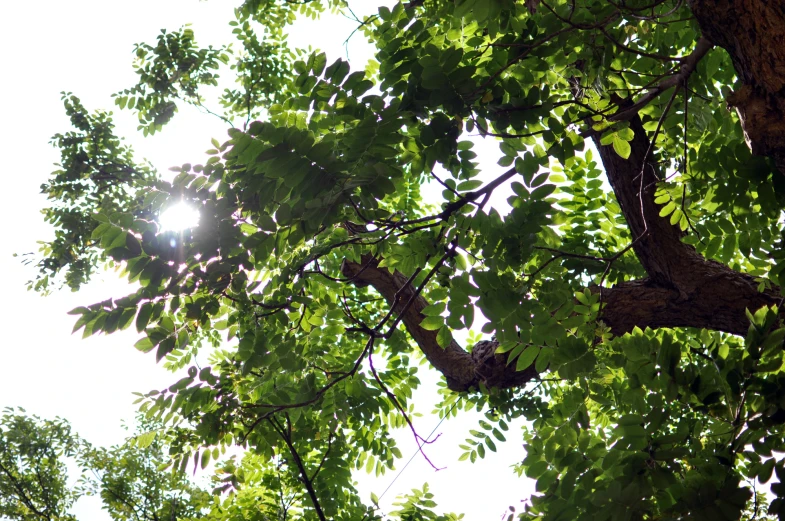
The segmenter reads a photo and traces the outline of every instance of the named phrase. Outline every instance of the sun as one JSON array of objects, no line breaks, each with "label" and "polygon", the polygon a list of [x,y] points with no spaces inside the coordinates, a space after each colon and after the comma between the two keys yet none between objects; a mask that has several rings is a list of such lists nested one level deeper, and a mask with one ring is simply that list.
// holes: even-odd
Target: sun
[{"label": "sun", "polygon": [[199,220],[199,213],[198,209],[184,203],[178,203],[171,206],[161,213],[159,217],[159,222],[161,226],[161,231],[180,231],[198,226]]}]

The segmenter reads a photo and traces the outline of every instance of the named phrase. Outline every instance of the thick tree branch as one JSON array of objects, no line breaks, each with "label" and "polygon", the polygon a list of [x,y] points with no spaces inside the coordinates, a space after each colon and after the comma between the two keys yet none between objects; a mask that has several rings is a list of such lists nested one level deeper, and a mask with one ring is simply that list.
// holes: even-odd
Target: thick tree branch
[{"label": "thick tree branch", "polygon": [[[489,387],[518,387],[538,376],[533,368],[520,372],[516,372],[514,366],[507,366],[505,355],[495,355],[496,342],[489,342],[469,353],[453,340],[443,349],[436,340],[437,332],[424,329],[419,325],[425,317],[421,312],[429,303],[407,282],[407,277],[397,271],[391,273],[385,268],[378,268],[378,261],[373,261],[365,270],[361,270],[368,261],[365,257],[360,263],[345,260],[342,266],[343,275],[350,278],[357,284],[370,285],[392,305],[398,293],[398,303],[393,310],[396,314],[403,312],[401,320],[430,363],[445,376],[449,388],[456,391],[466,391],[482,382]],[[411,306],[404,305],[411,300]]]},{"label": "thick tree branch", "polygon": [[[684,233],[659,214],[660,208],[654,201],[654,193],[661,178],[652,156],[653,147],[637,112],[667,90],[684,85],[701,59],[713,46],[712,40],[701,37],[692,53],[682,59],[679,72],[660,82],[639,100],[620,104],[620,110],[608,119],[615,121],[628,121],[634,133],[629,158],[620,158],[611,145],[601,146],[598,134],[593,136],[608,178],[631,232],[633,249],[648,276],[644,280],[628,281],[611,288],[599,288],[604,306],[600,317],[617,336],[635,328],[684,327],[705,328],[740,335],[746,334],[749,324],[745,311],[779,303],[779,288],[759,292],[754,278],[702,257],[690,246],[680,241]],[[450,389],[463,392],[482,382],[489,387],[513,387],[522,385],[538,376],[533,367],[519,373],[507,365],[505,355],[495,355],[496,342],[481,342],[470,354],[453,341],[444,349],[436,341],[436,332],[423,329],[419,324],[425,318],[420,311],[428,305],[401,273],[379,268],[375,260],[369,266],[364,258],[362,264],[348,261],[343,262],[342,273],[359,285],[372,285],[392,306],[430,363],[446,377]],[[449,205],[442,214],[449,214],[478,197],[478,192]],[[512,169],[496,181],[504,182],[515,173]]]},{"label": "thick tree branch", "polygon": [[611,288],[601,288],[604,305],[601,317],[617,336],[631,330],[635,327],[695,327],[745,335],[749,325],[744,309],[756,310],[763,306],[779,303],[779,288],[773,288],[761,293],[753,276],[737,272],[719,263],[704,258],[691,246],[681,242],[682,232],[665,218],[659,216],[659,207],[654,202],[654,192],[658,177],[655,164],[647,162],[644,168],[643,159],[650,149],[650,142],[637,116],[629,121],[636,137],[630,143],[632,151],[628,159],[620,158],[611,145],[603,146],[595,138],[607,175],[634,239],[641,237],[632,247],[648,275],[648,279],[626,282]]},{"label": "thick tree branch", "polygon": [[[632,247],[648,275],[647,279],[625,282],[610,288],[599,288],[604,306],[600,317],[617,336],[635,328],[686,327],[704,328],[740,335],[746,334],[749,324],[745,311],[779,303],[779,288],[759,292],[754,278],[702,257],[691,246],[681,242],[682,232],[659,214],[659,206],[654,203],[654,193],[659,177],[656,166],[651,160],[651,143],[644,130],[638,115],[629,119],[634,134],[628,159],[619,156],[610,145],[604,146],[594,137],[610,183],[629,226],[634,241]],[[445,376],[449,389],[465,392],[482,382],[490,388],[519,387],[539,376],[533,366],[520,373],[507,364],[506,356],[495,354],[497,342],[480,342],[470,354],[453,340],[445,349],[437,345],[437,332],[424,329],[419,325],[425,317],[421,312],[428,304],[403,274],[378,267],[378,261],[367,256],[359,263],[346,260],[342,266],[342,274],[358,286],[371,285],[392,307],[430,363]]]},{"label": "thick tree branch", "polygon": [[602,290],[605,305],[601,317],[615,335],[621,335],[635,328],[686,327],[704,328],[744,336],[748,332],[749,324],[745,309],[756,310],[779,302],[777,291],[771,290],[762,293],[757,291],[757,284],[751,276],[736,272],[719,263],[704,260],[704,265],[693,272],[701,281],[686,297],[677,290],[653,285],[648,279],[625,282]]},{"label": "thick tree branch", "polygon": [[618,155],[611,145],[602,146],[597,135],[593,138],[599,151],[608,179],[627,222],[633,240],[637,240],[633,246],[635,253],[652,281],[665,286],[673,286],[673,280],[683,267],[682,259],[691,248],[681,242],[682,233],[679,229],[671,225],[668,219],[659,216],[660,207],[654,203],[654,193],[660,177],[651,157],[647,158],[644,165],[644,158],[650,151],[650,144],[639,118],[635,116],[630,121],[630,127],[634,133],[634,139],[630,142],[631,150],[630,156],[626,159]]}]

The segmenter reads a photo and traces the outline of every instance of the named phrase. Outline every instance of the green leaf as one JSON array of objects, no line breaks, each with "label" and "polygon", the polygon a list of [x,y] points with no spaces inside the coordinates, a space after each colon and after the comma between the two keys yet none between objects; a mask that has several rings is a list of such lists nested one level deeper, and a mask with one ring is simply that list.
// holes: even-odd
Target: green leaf
[{"label": "green leaf", "polygon": [[424,308],[421,313],[426,316],[440,316],[445,310],[446,304],[442,302],[437,303],[429,305]]},{"label": "green leaf", "polygon": [[136,328],[138,332],[142,331],[146,328],[150,321],[151,315],[152,315],[153,305],[150,301],[141,306],[138,314],[136,320]]},{"label": "green leaf", "polygon": [[139,435],[134,438],[135,444],[139,449],[144,449],[149,447],[155,439],[157,435],[157,431],[149,431]]},{"label": "green leaf", "polygon": [[641,415],[637,414],[628,414],[620,417],[618,421],[618,426],[635,425],[644,425],[644,419]]},{"label": "green leaf", "polygon": [[96,240],[102,237],[106,232],[114,227],[111,223],[107,222],[103,222],[94,229],[91,234],[91,239]]},{"label": "green leaf", "polygon": [[[670,105],[668,93],[638,108],[640,122],[619,117],[680,63],[655,58],[702,52],[699,27],[753,27],[748,38],[775,46],[777,32],[741,11],[670,9],[679,2],[556,2],[499,0],[407,1],[360,13],[356,21],[375,58],[356,70],[317,51],[338,36],[335,16],[352,15],[345,2],[243,2],[231,15],[236,50],[198,45],[192,28],[166,32],[135,47],[135,82],[114,96],[116,106],[133,111],[142,136],[159,132],[183,106],[206,104],[229,135],[213,142],[205,160],[186,158],[166,176],[133,155],[133,136],[119,136],[113,116],[64,93],[62,127],[51,132],[59,162],[42,186],[41,214],[51,230],[32,263],[31,289],[49,291],[63,283],[74,291],[106,268],[126,276],[133,286],[70,313],[85,338],[135,325],[141,338],[135,345],[177,377],[138,397],[143,433],[129,433],[134,445],[89,449],[102,479],[107,472],[129,503],[102,494],[108,518],[128,518],[128,508],[157,497],[146,513],[165,519],[222,519],[315,517],[318,501],[324,519],[347,520],[385,516],[362,506],[350,469],[379,474],[405,464],[392,437],[411,415],[436,402],[434,418],[482,416],[458,454],[471,464],[496,450],[536,482],[537,493],[504,517],[566,520],[764,519],[785,511],[785,441],[783,314],[763,304],[779,303],[785,280],[783,225],[785,178],[777,171],[770,124],[745,134],[726,100],[743,110],[746,92],[733,65],[751,63],[748,49],[708,50]],[[36,508],[59,519],[85,484],[65,478],[52,454],[82,461],[81,449],[18,457],[58,438],[25,427],[9,412],[0,427],[0,456]],[[421,384],[423,365],[440,365],[438,353],[419,354],[417,341],[450,350],[454,332],[471,356],[491,355],[440,383],[433,397]],[[427,485],[402,495],[389,518],[444,520]],[[200,210],[200,225],[180,231],[162,231],[156,218],[180,201]],[[422,290],[403,326],[374,340],[409,300],[401,284],[412,274],[411,286]],[[479,476],[474,519],[485,519],[494,498],[479,485],[503,489],[504,482]],[[324,26],[297,50],[285,43],[303,16]],[[219,462],[211,481],[214,493],[177,472]],[[646,219],[646,237],[640,237],[640,190],[671,229]],[[652,252],[670,263],[665,278],[648,272]],[[299,454],[317,498],[306,491],[291,453]],[[38,106],[23,88],[8,109]],[[21,131],[8,147],[23,151],[35,136]],[[638,125],[653,139],[646,171],[638,163],[647,145]],[[37,356],[15,376],[35,381]],[[499,443],[522,424],[521,447]],[[751,498],[752,484],[764,481],[771,498]],[[82,59],[82,77],[101,81],[101,74]],[[675,237],[686,244],[663,252],[658,245]],[[39,506],[49,476],[51,508]],[[602,154],[585,142],[589,134],[599,141]],[[247,457],[223,459],[240,448]],[[10,228],[33,226],[20,218]]]},{"label": "green leaf", "polygon": [[439,316],[428,316],[420,323],[420,327],[426,330],[432,331],[440,329],[444,325],[444,321],[443,317]]},{"label": "green leaf", "polygon": [[634,133],[631,128],[627,127],[628,128],[623,128],[618,130],[616,134],[618,138],[628,142],[634,140]]},{"label": "green leaf", "polygon": [[522,371],[530,367],[536,358],[540,351],[540,347],[535,345],[528,345],[524,350],[518,358],[516,364],[516,371]]},{"label": "green leaf", "polygon": [[134,347],[139,350],[146,353],[152,350],[155,346],[149,337],[144,337],[135,343]]},{"label": "green leaf", "polygon": [[613,144],[613,148],[616,153],[624,159],[628,159],[631,153],[631,147],[629,143],[623,139],[618,137],[618,135],[614,135]]},{"label": "green leaf", "polygon": [[453,14],[456,18],[462,18],[467,16],[471,12],[475,9],[475,5],[482,0],[457,0],[455,8]]},{"label": "green leaf", "polygon": [[313,54],[312,66],[311,70],[315,76],[320,76],[324,70],[326,65],[326,54],[322,52],[323,53]]},{"label": "green leaf", "polygon": [[520,345],[520,343],[515,341],[507,341],[499,344],[495,352],[498,354],[502,354],[508,352],[512,350],[516,347]]},{"label": "green leaf", "polygon": [[550,195],[555,191],[557,187],[551,184],[547,184],[539,187],[535,189],[531,192],[531,200],[540,200],[544,199]]},{"label": "green leaf", "polygon": [[175,344],[176,340],[174,336],[168,336],[161,341],[158,345],[158,348],[156,354],[156,361],[160,362],[163,358],[174,350],[176,346]]},{"label": "green leaf", "polygon": [[258,219],[258,224],[261,229],[270,232],[274,232],[277,230],[277,226],[274,220],[269,215],[265,214],[260,214],[257,219]]},{"label": "green leaf", "polygon": [[483,185],[482,181],[478,180],[472,180],[470,181],[465,181],[459,184],[456,189],[458,192],[471,191]]},{"label": "green leaf", "polygon": [[776,462],[777,461],[773,458],[767,460],[761,464],[757,473],[758,480],[762,483],[767,483],[770,479]]},{"label": "green leaf", "polygon": [[443,348],[445,348],[449,345],[452,340],[452,334],[447,326],[442,326],[439,330],[436,337],[438,345]]},{"label": "green leaf", "polygon": [[661,209],[659,213],[660,217],[664,217],[669,215],[676,209],[676,205],[675,202],[671,201]]},{"label": "green leaf", "polygon": [[526,184],[530,183],[534,174],[540,169],[540,165],[536,158],[529,152],[524,154],[523,158],[519,157],[515,159],[515,167],[517,172],[522,175]]}]

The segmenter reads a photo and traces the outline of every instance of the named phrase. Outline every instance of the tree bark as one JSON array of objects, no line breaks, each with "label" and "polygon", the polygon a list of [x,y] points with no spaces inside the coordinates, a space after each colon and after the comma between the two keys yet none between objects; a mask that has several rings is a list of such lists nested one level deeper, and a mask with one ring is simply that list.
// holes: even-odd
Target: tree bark
[{"label": "tree bark", "polygon": [[630,229],[634,242],[633,248],[648,276],[642,280],[624,282],[612,288],[600,288],[604,305],[601,318],[617,336],[630,331],[635,327],[690,327],[710,329],[745,336],[749,323],[744,309],[756,310],[765,305],[779,303],[779,288],[773,288],[761,293],[753,277],[733,270],[715,261],[705,259],[691,246],[681,242],[682,233],[679,228],[671,225],[668,218],[659,216],[659,207],[654,201],[654,194],[659,177],[656,167],[649,156],[644,166],[644,157],[650,148],[650,140],[636,115],[629,123],[636,136],[630,144],[632,150],[628,159],[620,158],[611,145],[601,146],[598,137],[594,139],[609,180]]},{"label": "tree bark", "polygon": [[704,36],[729,53],[741,85],[727,100],[729,105],[737,110],[747,143],[753,154],[772,157],[781,173],[785,173],[785,3],[777,0],[689,0],[689,5],[697,20]]},{"label": "tree bark", "polygon": [[696,264],[695,269],[689,272],[696,274],[696,283],[690,293],[682,294],[677,290],[651,284],[647,279],[625,282],[610,288],[602,289],[604,306],[601,318],[618,336],[635,328],[690,327],[720,331],[742,336],[746,335],[749,325],[745,310],[754,311],[762,307],[777,304],[780,299],[776,289],[758,292],[757,284],[751,276],[736,272],[716,262],[704,260],[703,265]]},{"label": "tree bark", "polygon": [[[715,261],[705,259],[691,246],[681,242],[682,232],[659,214],[659,207],[654,202],[655,185],[659,178],[656,165],[646,158],[650,143],[639,118],[635,116],[629,121],[635,136],[631,144],[631,155],[626,159],[620,157],[610,145],[602,146],[596,136],[595,141],[609,180],[633,236],[633,248],[648,275],[645,279],[626,281],[610,288],[593,288],[601,293],[603,305],[600,317],[615,335],[622,335],[636,328],[689,327],[715,330],[744,336],[750,324],[745,311],[779,303],[779,287],[760,292],[753,276],[737,272]],[[429,362],[445,376],[449,388],[460,392],[474,388],[481,382],[489,388],[518,387],[539,376],[533,365],[521,372],[515,371],[514,365],[508,365],[506,355],[495,355],[496,341],[481,342],[469,353],[453,340],[445,349],[438,345],[435,331],[425,330],[419,325],[425,317],[421,312],[429,303],[410,285],[406,286],[407,278],[399,272],[391,273],[366,256],[361,263],[344,261],[341,272],[356,285],[371,285],[392,306],[395,313],[404,312],[402,322]]]}]

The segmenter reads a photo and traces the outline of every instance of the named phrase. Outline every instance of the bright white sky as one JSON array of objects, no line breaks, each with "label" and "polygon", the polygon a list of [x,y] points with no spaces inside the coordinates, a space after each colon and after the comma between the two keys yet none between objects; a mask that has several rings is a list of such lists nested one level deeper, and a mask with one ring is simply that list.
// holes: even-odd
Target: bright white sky
[{"label": "bright white sky", "polygon": [[[0,407],[21,406],[42,417],[64,416],[79,433],[95,444],[112,445],[125,439],[120,423],[134,419],[133,393],[168,386],[177,378],[156,365],[152,355],[142,355],[132,347],[137,338],[134,330],[85,340],[70,334],[74,320],[65,313],[72,308],[124,294],[128,288],[109,273],[75,294],[65,290],[45,298],[25,290],[25,284],[35,273],[11,255],[38,250],[35,242],[51,234],[38,212],[46,203],[38,191],[58,159],[57,151],[47,144],[52,135],[69,129],[58,92],[73,91],[89,109],[114,109],[110,94],[133,85],[132,45],[140,41],[153,42],[160,28],[174,29],[191,22],[200,45],[230,43],[233,2],[184,0],[137,0],[132,3],[102,0],[42,0],[35,2],[3,2],[0,11],[0,48],[6,49],[3,68],[5,79],[0,82],[0,142],[4,147],[3,169],[6,173],[0,214],[6,233],[0,247],[0,270],[7,275],[0,312],[5,319],[0,386]],[[441,510],[465,513],[468,521],[501,520],[509,504],[519,508],[532,491],[530,482],[515,477],[509,466],[523,458],[519,427],[513,427],[498,452],[475,464],[457,461],[469,429],[477,428],[476,417],[445,421],[436,432],[442,435],[426,452],[435,464],[446,469],[436,472],[418,454],[381,502],[387,512],[395,496],[427,481]],[[225,139],[225,126],[216,118],[183,109],[161,133],[147,139],[136,133],[135,116],[126,112],[116,113],[117,132],[134,146],[138,158],[146,157],[160,170],[187,162],[197,163],[212,137]],[[327,52],[329,61],[347,55],[342,43],[354,28],[353,22],[333,16],[328,21],[300,23],[289,37],[294,47],[312,45]],[[420,434],[426,436],[439,420],[428,414],[436,398],[431,383],[418,392],[418,410],[426,415],[415,421]],[[373,54],[358,32],[347,47],[352,68],[362,67]],[[95,498],[80,501],[75,512],[81,521],[109,520]],[[396,474],[390,473],[378,479],[359,473],[355,475],[367,500],[369,491],[381,494]],[[496,144],[489,142],[475,148],[487,166],[488,178],[498,175]],[[397,439],[405,459],[398,464],[400,470],[416,448],[409,431],[401,431]],[[370,13],[375,2],[356,0],[350,3],[358,15]],[[507,194],[499,193],[492,201],[500,210]]]}]

